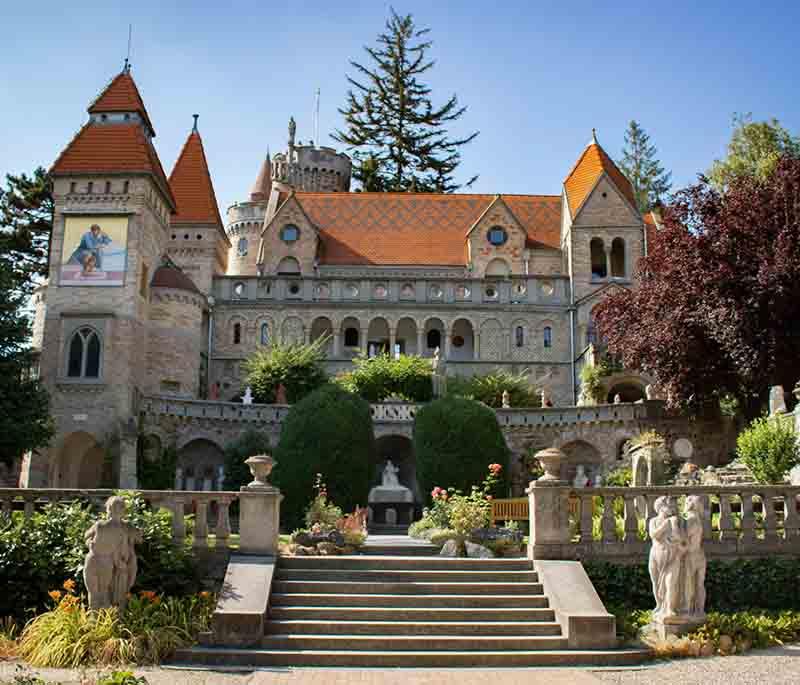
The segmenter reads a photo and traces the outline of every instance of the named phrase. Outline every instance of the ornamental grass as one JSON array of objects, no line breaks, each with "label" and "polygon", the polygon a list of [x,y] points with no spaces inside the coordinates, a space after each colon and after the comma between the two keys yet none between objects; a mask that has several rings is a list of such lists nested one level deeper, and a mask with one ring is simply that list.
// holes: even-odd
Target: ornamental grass
[{"label": "ornamental grass", "polygon": [[145,591],[130,596],[126,607],[122,612],[117,608],[89,610],[82,597],[75,594],[73,581],[66,581],[63,590],[54,590],[49,593],[53,603],[53,608],[33,618],[24,628],[18,646],[18,655],[34,666],[72,668],[88,665],[158,664],[179,648],[193,643],[198,633],[207,630],[214,604],[213,596],[206,592],[184,598],[164,597],[152,591]]}]

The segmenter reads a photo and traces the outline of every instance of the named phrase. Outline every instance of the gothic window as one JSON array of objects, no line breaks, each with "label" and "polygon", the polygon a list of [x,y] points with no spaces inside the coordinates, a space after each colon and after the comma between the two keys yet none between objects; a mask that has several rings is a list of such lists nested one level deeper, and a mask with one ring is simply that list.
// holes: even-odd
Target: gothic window
[{"label": "gothic window", "polygon": [[428,349],[434,349],[441,346],[441,332],[437,329],[433,329],[427,332],[426,340]]},{"label": "gothic window", "polygon": [[344,346],[354,348],[359,346],[359,333],[358,328],[350,327],[345,330],[344,335]]},{"label": "gothic window", "polygon": [[517,348],[522,348],[524,345],[524,328],[521,326],[517,326],[515,330],[515,343]]},{"label": "gothic window", "polygon": [[592,238],[590,242],[591,274],[593,278],[607,278],[607,270],[605,250],[603,240],[599,238]]},{"label": "gothic window", "polygon": [[260,331],[260,341],[261,345],[265,346],[269,344],[269,327],[267,323],[262,323]]},{"label": "gothic window", "polygon": [[550,326],[545,326],[543,332],[543,342],[544,348],[552,348],[552,330]]},{"label": "gothic window", "polygon": [[82,327],[71,336],[68,349],[67,370],[67,376],[73,378],[98,378],[100,369],[101,346],[99,336],[92,328]]},{"label": "gothic window", "polygon": [[246,256],[248,252],[248,242],[245,237],[241,237],[237,244],[237,252],[240,257]]},{"label": "gothic window", "polygon": [[282,228],[280,232],[280,236],[281,240],[287,243],[291,243],[297,241],[299,237],[299,228],[292,224],[287,224]]},{"label": "gothic window", "polygon": [[626,274],[625,271],[625,244],[623,239],[618,237],[612,241],[611,254],[611,273],[612,277],[624,278]]},{"label": "gothic window", "polygon": [[241,323],[234,323],[233,332],[233,345],[237,345],[241,344],[241,338],[242,330]]}]

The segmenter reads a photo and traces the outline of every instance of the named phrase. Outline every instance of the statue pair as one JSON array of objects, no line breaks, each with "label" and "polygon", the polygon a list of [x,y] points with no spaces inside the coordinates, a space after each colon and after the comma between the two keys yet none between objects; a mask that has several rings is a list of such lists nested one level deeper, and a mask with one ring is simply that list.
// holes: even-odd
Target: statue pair
[{"label": "statue pair", "polygon": [[666,495],[655,499],[654,507],[656,515],[649,521],[648,529],[652,544],[649,560],[649,568],[656,605],[653,615],[654,622],[682,617],[690,620],[703,618],[706,595],[705,588],[706,559],[703,549],[703,519],[704,505],[702,496],[688,496],[684,508],[684,517],[680,516],[675,501]]}]

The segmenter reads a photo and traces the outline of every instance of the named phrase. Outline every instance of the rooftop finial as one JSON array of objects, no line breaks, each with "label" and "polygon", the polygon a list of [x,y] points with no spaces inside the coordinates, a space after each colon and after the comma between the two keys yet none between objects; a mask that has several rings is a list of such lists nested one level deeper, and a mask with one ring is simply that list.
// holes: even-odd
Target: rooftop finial
[{"label": "rooftop finial", "polygon": [[592,144],[598,144],[598,143],[596,135],[596,128],[592,128]]},{"label": "rooftop finial", "polygon": [[132,29],[132,24],[129,24],[129,31],[127,49],[127,53],[124,62],[123,72],[128,73],[130,72],[130,55],[131,51]]},{"label": "rooftop finial", "polygon": [[193,125],[193,131],[196,132],[198,131],[198,125],[197,127],[198,122],[199,114],[194,114],[192,115],[194,120]]}]

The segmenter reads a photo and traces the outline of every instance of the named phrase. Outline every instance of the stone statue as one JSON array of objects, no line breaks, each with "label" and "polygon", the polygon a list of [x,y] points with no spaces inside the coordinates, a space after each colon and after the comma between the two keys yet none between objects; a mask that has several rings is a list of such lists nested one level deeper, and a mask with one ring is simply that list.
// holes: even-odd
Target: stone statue
[{"label": "stone statue", "polygon": [[588,479],[586,475],[585,470],[583,465],[578,465],[576,468],[576,474],[573,481],[573,487],[578,488],[582,488],[586,487]]},{"label": "stone statue", "polygon": [[542,386],[540,395],[541,397],[541,407],[552,407],[554,406],[551,394],[549,388],[546,386]]},{"label": "stone statue", "polygon": [[136,544],[142,541],[142,535],[137,529],[122,520],[125,509],[124,499],[118,496],[111,496],[106,503],[107,519],[98,521],[86,532],[85,537],[89,550],[85,558],[83,574],[89,597],[89,608],[93,610],[115,606],[124,609],[127,602],[127,596],[134,583],[137,572]]},{"label": "stone statue", "polygon": [[248,385],[242,398],[242,403],[245,405],[252,405],[253,401],[252,391],[250,386]]},{"label": "stone statue", "polygon": [[502,394],[502,408],[506,409],[510,408],[510,396],[507,390],[504,390]]},{"label": "stone statue", "polygon": [[780,414],[784,414],[788,411],[785,403],[784,388],[780,385],[775,385],[770,388],[769,404],[770,416]]},{"label": "stone statue", "polygon": [[396,489],[401,487],[398,479],[399,467],[394,465],[391,459],[387,459],[382,474],[382,487]]},{"label": "stone statue", "polygon": [[684,559],[684,611],[694,618],[701,619],[705,617],[705,602],[706,598],[705,583],[706,567],[707,563],[703,547],[703,524],[704,502],[701,496],[693,495],[686,498],[684,509],[686,516],[686,524],[687,549]]},{"label": "stone statue", "polygon": [[614,395],[613,402],[614,404],[618,404],[622,403],[622,399],[620,394],[618,393]]},{"label": "stone statue", "polygon": [[431,361],[433,394],[436,399],[445,395],[446,389],[446,361],[440,354],[440,348],[436,347]]},{"label": "stone statue", "polygon": [[680,578],[682,559],[687,547],[686,540],[674,501],[665,495],[656,499],[654,506],[657,515],[649,521],[648,529],[652,544],[649,559],[649,569],[656,606],[653,615],[654,621],[678,615],[682,605],[681,596]]}]

